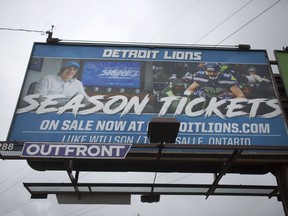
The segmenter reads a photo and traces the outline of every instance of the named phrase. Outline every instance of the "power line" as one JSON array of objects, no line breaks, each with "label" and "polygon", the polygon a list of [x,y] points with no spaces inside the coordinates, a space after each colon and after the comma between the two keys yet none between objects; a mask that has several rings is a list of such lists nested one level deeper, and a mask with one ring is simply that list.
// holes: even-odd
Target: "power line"
[{"label": "power line", "polygon": [[199,0],[195,2],[189,7],[178,16],[169,23],[158,33],[152,37],[149,41],[151,41],[157,37],[163,32],[171,25],[175,22],[181,17],[185,14],[193,7],[199,2],[202,0]]},{"label": "power line", "polygon": [[[5,215],[14,211],[21,208],[26,205],[36,200],[32,200],[28,199],[29,200],[26,200],[15,205],[8,209],[7,209],[2,212],[0,212],[0,216]],[[34,173],[32,172],[30,172],[19,180],[8,187],[0,192],[0,194],[4,193],[5,192],[17,184],[25,178]],[[3,183],[4,182],[13,176],[17,173],[19,172],[16,172],[16,173],[12,175],[5,180],[0,183]],[[91,173],[87,173],[82,176],[83,177],[90,174]],[[93,207],[92,205],[91,207]]]},{"label": "power line", "polygon": [[[17,204],[13,206],[8,209],[7,209],[2,212],[0,212],[0,216],[8,214],[23,207],[24,206],[34,201],[35,200],[32,200],[28,199],[24,201]],[[31,172],[27,174],[19,180],[17,179],[18,181],[12,184],[8,187],[0,192],[0,194],[2,194],[13,187],[14,186],[27,177],[33,173]],[[14,174],[9,177],[8,178],[8,179],[13,176],[14,176]]]},{"label": "power line", "polygon": [[252,19],[239,28],[228,36],[218,43],[217,45],[219,45],[232,36],[238,32],[252,22],[265,13],[270,9],[280,2],[282,0],[278,0],[278,1],[274,3],[266,9]]},{"label": "power line", "polygon": [[2,216],[12,212],[30,203],[34,201],[35,200],[29,200],[29,199],[24,201],[20,203],[19,203],[16,205],[8,209],[3,211],[4,212],[0,212],[0,216]]},{"label": "power line", "polygon": [[1,191],[0,190],[0,194],[2,194],[17,184],[24,179],[34,173],[32,172],[31,172],[27,174],[23,177],[20,178],[22,179],[18,179],[20,180],[14,183],[8,187]]},{"label": "power line", "polygon": [[[84,215],[88,213],[92,212],[101,208],[103,208],[110,205],[107,204],[105,205],[99,206],[95,208],[89,210],[81,213],[80,214],[76,214],[75,216],[79,216]],[[93,205],[92,207],[94,207]]]},{"label": "power line", "polygon": [[195,44],[197,43],[211,33],[223,24],[230,19],[240,11],[254,1],[255,0],[250,0],[250,1],[246,3],[246,4],[241,7],[236,11],[229,16],[224,20],[209,31],[201,37],[196,41],[193,43]]},{"label": "power line", "polygon": [[18,174],[19,174],[19,172],[23,170],[26,166],[25,164],[24,166],[19,169],[13,174],[8,177],[7,176],[5,180],[4,178],[4,180],[0,182],[0,185],[4,183],[14,176]]},{"label": "power line", "polygon": [[[3,211],[4,212],[0,212],[0,216],[5,215],[21,208],[26,205],[31,203],[32,202],[36,200],[27,199],[29,200],[26,200],[15,205],[8,209]],[[14,186],[27,177],[34,173],[33,171],[27,174],[19,180],[8,187],[0,192],[0,194],[4,193],[5,192]],[[86,175],[85,174],[82,176],[86,176],[87,175],[91,173],[87,173]],[[14,176],[14,174],[11,176],[7,178],[9,178],[13,176]]]},{"label": "power line", "polygon": [[0,30],[5,31],[19,31],[23,32],[38,33],[42,33],[40,34],[44,35],[48,32],[37,30],[24,29],[20,28],[16,29],[12,28],[1,28],[0,26]]},{"label": "power line", "polygon": [[186,175],[173,180],[172,180],[166,183],[169,183],[167,184],[181,180],[192,175],[194,175],[194,173],[190,173]]}]

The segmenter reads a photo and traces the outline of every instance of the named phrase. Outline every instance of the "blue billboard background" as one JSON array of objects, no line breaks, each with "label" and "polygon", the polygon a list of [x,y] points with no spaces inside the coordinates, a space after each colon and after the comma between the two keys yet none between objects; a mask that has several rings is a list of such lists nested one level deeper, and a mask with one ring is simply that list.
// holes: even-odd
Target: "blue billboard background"
[{"label": "blue billboard background", "polygon": [[[40,73],[28,69],[26,75],[18,104],[8,138],[9,141],[51,142],[78,143],[129,143],[136,144],[149,143],[147,136],[148,122],[154,117],[174,117],[181,123],[176,144],[239,145],[246,146],[287,146],[287,131],[285,119],[281,110],[267,57],[266,51],[260,50],[230,50],[179,48],[120,46],[110,46],[96,45],[92,46],[78,45],[53,45],[36,43],[33,49],[31,58],[44,58],[44,62]],[[78,79],[82,83],[88,98],[84,99],[78,94],[64,101],[65,95],[44,95],[24,92],[32,83],[37,81],[55,68],[63,68],[63,62],[72,61],[79,62]],[[213,86],[215,82],[210,81],[211,86],[200,88],[190,96],[184,95],[185,90],[201,75],[200,80],[206,76],[204,70],[199,66],[208,62],[219,63],[221,76],[226,87]],[[137,76],[126,79],[112,77],[110,83],[105,79],[87,76],[87,65],[92,63],[94,67],[97,61],[102,69],[107,66],[115,68],[119,65],[124,65],[137,72]],[[245,98],[238,98],[229,91],[226,84],[233,81],[245,94]],[[246,90],[249,86],[254,91],[246,95]],[[258,71],[257,75],[251,73],[253,68]],[[214,96],[210,96],[206,91],[212,92]]]}]

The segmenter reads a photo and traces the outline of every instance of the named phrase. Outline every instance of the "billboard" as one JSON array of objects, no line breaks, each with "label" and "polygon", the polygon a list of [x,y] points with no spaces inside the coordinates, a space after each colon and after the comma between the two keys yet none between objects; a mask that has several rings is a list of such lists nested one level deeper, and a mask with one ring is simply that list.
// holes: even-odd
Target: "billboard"
[{"label": "billboard", "polygon": [[8,137],[9,141],[36,142],[84,143],[110,143],[145,144],[150,142],[147,136],[148,122],[154,117],[174,117],[180,122],[180,126],[176,144],[190,144],[252,146],[287,146],[287,131],[285,118],[282,113],[266,51],[262,50],[216,49],[205,48],[125,45],[113,45],[97,44],[91,45],[35,43],[33,49],[15,114]]},{"label": "billboard", "polygon": [[286,51],[280,51],[276,50],[275,52],[274,50],[274,54],[276,58],[279,70],[284,86],[286,93],[287,96],[288,94],[288,52]]}]

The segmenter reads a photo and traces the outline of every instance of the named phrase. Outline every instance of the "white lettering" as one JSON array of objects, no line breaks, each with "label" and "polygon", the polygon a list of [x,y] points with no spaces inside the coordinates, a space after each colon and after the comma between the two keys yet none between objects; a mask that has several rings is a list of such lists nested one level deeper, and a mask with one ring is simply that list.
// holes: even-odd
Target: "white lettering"
[{"label": "white lettering", "polygon": [[124,58],[143,59],[156,59],[158,54],[161,52],[158,50],[147,50],[143,49],[139,50],[135,49],[104,49],[102,56],[102,57],[113,58]]},{"label": "white lettering", "polygon": [[[170,107],[173,102],[179,102],[174,112],[174,116],[180,115],[182,113],[190,117],[194,117],[204,115],[205,117],[209,117],[215,115],[223,119],[246,115],[249,115],[250,118],[254,118],[257,114],[262,118],[272,118],[282,114],[277,99],[265,99],[265,98],[249,99],[237,98],[226,100],[227,99],[219,100],[215,97],[211,98],[208,102],[204,97],[196,98],[190,101],[186,97],[174,96],[162,97],[160,101],[163,103],[158,115],[162,116],[166,115]],[[55,112],[60,115],[71,110],[75,117],[77,114],[86,115],[102,111],[104,114],[113,115],[111,114],[121,113],[121,117],[131,112],[132,108],[134,108],[134,114],[141,115],[149,104],[150,98],[148,93],[140,102],[139,96],[134,96],[128,100],[126,96],[122,95],[118,95],[105,98],[105,95],[92,96],[89,99],[90,104],[82,104],[83,99],[84,99],[82,95],[78,95],[73,98],[66,104],[64,106],[58,107],[57,99],[62,99],[62,95],[53,95],[46,98],[47,99],[40,103],[36,100],[42,97],[39,95],[31,95],[24,97],[24,100],[29,103],[27,107],[21,108],[17,110],[17,114],[36,110],[36,114],[40,114],[50,112]],[[41,126],[43,130],[48,127],[47,122],[43,122]],[[261,114],[257,113],[261,107]],[[55,123],[51,128],[56,128]],[[266,110],[266,114],[262,112]]]}]

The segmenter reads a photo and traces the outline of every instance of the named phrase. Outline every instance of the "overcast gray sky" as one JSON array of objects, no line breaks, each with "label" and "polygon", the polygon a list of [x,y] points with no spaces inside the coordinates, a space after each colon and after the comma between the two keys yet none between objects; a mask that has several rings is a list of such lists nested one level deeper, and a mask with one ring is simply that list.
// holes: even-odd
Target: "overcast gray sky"
[{"label": "overcast gray sky", "polygon": [[[250,44],[253,49],[266,49],[270,59],[274,61],[273,50],[281,50],[283,46],[288,46],[287,12],[288,6],[288,0],[149,0],[142,1],[124,0],[52,0],[48,1],[34,0],[0,0],[0,28],[22,29],[44,31],[50,30],[53,24],[55,27],[53,36],[61,39],[72,40],[124,42],[158,43],[219,46],[226,45]],[[260,216],[284,216],[282,204],[275,199],[252,197],[211,197],[207,200],[201,196],[162,196],[160,203],[148,204],[140,203],[140,196],[132,196],[132,205],[126,206],[104,205],[58,205],[55,196],[49,196],[47,200],[30,200],[30,196],[21,183],[26,182],[70,182],[65,172],[40,172],[34,171],[23,161],[4,161],[0,160],[0,215],[83,215],[87,216],[91,215],[148,216],[200,215],[205,216],[212,215],[231,216],[253,215]],[[9,129],[25,73],[32,47],[34,42],[45,42],[47,36],[40,33],[17,31],[0,30],[0,110],[0,140],[5,140]],[[152,182],[154,173],[86,173],[80,176],[80,182]],[[168,183],[213,183],[213,174],[174,174],[158,174],[157,182]],[[220,181],[224,184],[260,184],[275,185],[275,178],[269,174],[264,176],[251,176],[227,175]]]}]

